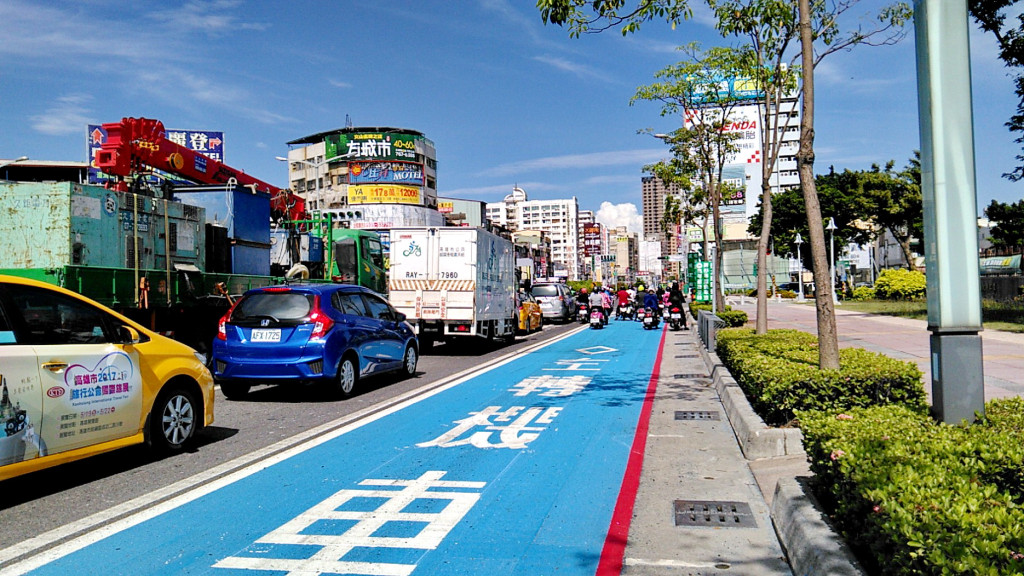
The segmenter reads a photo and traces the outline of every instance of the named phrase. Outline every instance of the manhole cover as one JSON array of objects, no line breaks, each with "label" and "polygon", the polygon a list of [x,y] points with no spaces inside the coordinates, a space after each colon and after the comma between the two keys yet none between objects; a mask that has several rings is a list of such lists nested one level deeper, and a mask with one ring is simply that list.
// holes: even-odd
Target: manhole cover
[{"label": "manhole cover", "polygon": [[707,375],[702,373],[685,373],[683,374],[675,374],[673,377],[676,379],[688,379],[703,378],[707,378]]},{"label": "manhole cover", "polygon": [[720,421],[720,413],[716,411],[675,411],[675,420],[709,420]]},{"label": "manhole cover", "polygon": [[674,500],[675,526],[729,527],[756,527],[757,525],[748,504],[744,502],[722,501],[698,501]]}]

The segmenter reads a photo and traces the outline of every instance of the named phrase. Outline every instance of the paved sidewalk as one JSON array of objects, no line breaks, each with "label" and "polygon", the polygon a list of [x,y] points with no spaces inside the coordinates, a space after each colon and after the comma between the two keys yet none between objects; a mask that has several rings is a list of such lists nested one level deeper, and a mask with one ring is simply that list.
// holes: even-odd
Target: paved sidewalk
[{"label": "paved sidewalk", "polygon": [[[924,373],[923,383],[930,400],[931,388],[930,337],[926,321],[862,313],[845,310],[840,304],[836,308],[837,326],[841,346],[855,346],[882,353],[893,358],[914,362]],[[987,330],[981,331],[986,400],[1014,396],[1024,396],[1024,334]],[[798,304],[789,300],[769,301],[768,313],[769,329],[792,328],[815,334],[817,333],[814,303]],[[752,321],[756,315],[756,301],[747,298],[738,304],[730,298],[733,307],[747,312]]]},{"label": "paved sidewalk", "polygon": [[[638,493],[624,558],[623,574],[704,576],[709,575],[765,576],[792,575],[769,516],[769,508],[741,450],[706,367],[698,352],[699,341],[695,329],[687,331],[669,331],[666,335]],[[723,513],[677,513],[677,500],[692,504],[710,501],[738,502],[749,507],[749,511],[740,507],[735,514],[727,506]]]}]

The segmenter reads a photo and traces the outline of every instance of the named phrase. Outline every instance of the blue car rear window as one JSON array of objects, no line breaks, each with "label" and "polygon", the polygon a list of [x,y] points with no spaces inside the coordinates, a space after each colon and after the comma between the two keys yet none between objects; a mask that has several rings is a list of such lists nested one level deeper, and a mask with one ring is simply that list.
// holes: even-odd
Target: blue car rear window
[{"label": "blue car rear window", "polygon": [[280,321],[303,319],[309,315],[313,304],[313,295],[303,293],[287,292],[268,292],[251,294],[243,299],[236,308],[231,317],[231,321],[241,321],[271,317]]}]

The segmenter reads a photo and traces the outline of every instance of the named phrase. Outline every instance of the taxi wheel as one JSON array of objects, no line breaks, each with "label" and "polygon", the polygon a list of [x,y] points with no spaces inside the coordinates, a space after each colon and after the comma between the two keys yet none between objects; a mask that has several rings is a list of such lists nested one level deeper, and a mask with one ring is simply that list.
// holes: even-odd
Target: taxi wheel
[{"label": "taxi wheel", "polygon": [[402,377],[403,379],[415,376],[418,359],[418,355],[414,346],[410,344],[406,347],[403,359]]},{"label": "taxi wheel", "polygon": [[199,409],[199,404],[191,391],[176,386],[165,389],[159,396],[153,407],[150,417],[150,443],[157,450],[163,452],[176,452],[182,450],[193,436],[198,426],[200,416]]},{"label": "taxi wheel", "polygon": [[357,365],[351,356],[346,356],[341,361],[337,374],[335,390],[339,395],[346,398],[351,396],[357,383],[359,374]]}]

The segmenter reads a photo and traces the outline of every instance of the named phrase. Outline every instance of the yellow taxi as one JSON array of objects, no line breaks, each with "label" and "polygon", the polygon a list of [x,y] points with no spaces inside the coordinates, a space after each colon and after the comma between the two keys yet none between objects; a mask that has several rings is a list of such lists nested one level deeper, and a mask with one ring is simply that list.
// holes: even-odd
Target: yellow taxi
[{"label": "yellow taxi", "polygon": [[213,423],[214,384],[201,356],[188,346],[155,333],[85,297],[47,283],[0,274],[0,480],[135,444],[146,443],[161,452],[181,451],[202,428]]},{"label": "yellow taxi", "polygon": [[519,332],[528,334],[541,329],[543,320],[543,313],[540,305],[532,294],[524,291],[518,292],[519,314]]}]

